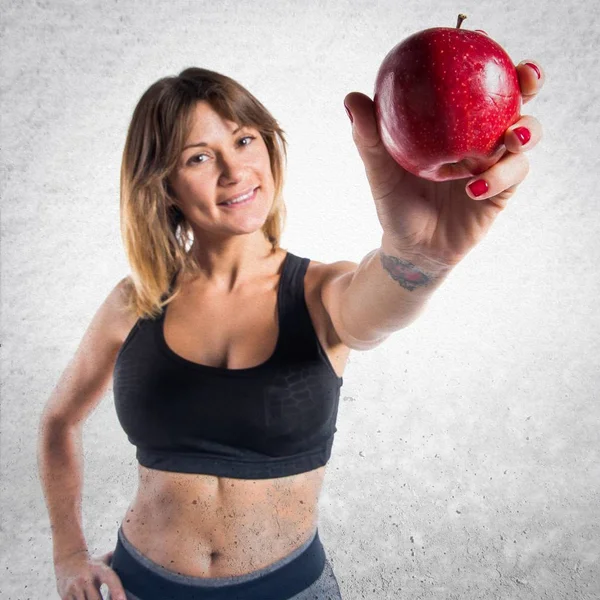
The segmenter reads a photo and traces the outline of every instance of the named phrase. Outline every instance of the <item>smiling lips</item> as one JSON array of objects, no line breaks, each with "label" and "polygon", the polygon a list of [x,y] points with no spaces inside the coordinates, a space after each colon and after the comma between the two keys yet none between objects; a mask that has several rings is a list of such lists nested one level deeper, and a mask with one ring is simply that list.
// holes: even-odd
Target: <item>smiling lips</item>
[{"label": "smiling lips", "polygon": [[219,203],[219,205],[230,206],[235,206],[240,204],[244,204],[254,199],[256,192],[257,188],[253,188],[240,195],[234,197],[226,201]]}]

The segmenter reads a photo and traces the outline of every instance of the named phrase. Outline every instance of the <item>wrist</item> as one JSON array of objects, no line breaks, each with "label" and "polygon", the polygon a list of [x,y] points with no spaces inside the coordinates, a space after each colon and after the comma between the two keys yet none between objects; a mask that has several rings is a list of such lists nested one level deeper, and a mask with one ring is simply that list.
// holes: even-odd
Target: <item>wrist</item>
[{"label": "wrist", "polygon": [[84,554],[89,558],[89,549],[86,547],[59,553],[54,553],[53,560],[55,566],[56,566],[65,561],[77,555]]},{"label": "wrist", "polygon": [[399,263],[403,269],[414,272],[414,277],[418,278],[418,274],[423,274],[421,275],[431,282],[445,278],[451,271],[454,266],[438,258],[426,254],[414,248],[403,248],[395,244],[384,234],[382,237],[381,245],[379,250],[381,257],[389,262]]}]

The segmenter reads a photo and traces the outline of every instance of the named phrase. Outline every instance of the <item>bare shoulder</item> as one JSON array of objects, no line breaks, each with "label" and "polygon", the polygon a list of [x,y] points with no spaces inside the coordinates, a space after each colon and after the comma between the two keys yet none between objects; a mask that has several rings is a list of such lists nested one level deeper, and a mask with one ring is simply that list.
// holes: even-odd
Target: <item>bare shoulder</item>
[{"label": "bare shoulder", "polygon": [[357,349],[358,347],[355,340],[347,334],[341,318],[341,302],[345,291],[349,285],[359,264],[352,261],[339,261],[332,263],[324,263],[311,260],[307,274],[306,287],[314,305],[321,315],[322,322],[326,323],[327,336],[331,343],[340,343],[351,349]]},{"label": "bare shoulder", "polygon": [[325,263],[311,260],[307,274],[309,281],[309,285],[313,286],[314,291],[327,308],[327,297],[330,296],[332,289],[340,290],[345,289],[352,279],[355,272],[359,265],[352,261],[339,261],[332,263]]},{"label": "bare shoulder", "polygon": [[97,316],[101,319],[117,341],[123,342],[135,324],[138,318],[129,308],[129,300],[134,291],[134,287],[133,282],[130,276],[126,276],[118,282],[110,292],[98,312]]},{"label": "bare shoulder", "polygon": [[307,274],[311,284],[317,287],[321,291],[323,286],[326,286],[339,277],[350,274],[353,274],[359,265],[352,261],[339,261],[332,263],[325,263],[317,261],[311,259]]}]

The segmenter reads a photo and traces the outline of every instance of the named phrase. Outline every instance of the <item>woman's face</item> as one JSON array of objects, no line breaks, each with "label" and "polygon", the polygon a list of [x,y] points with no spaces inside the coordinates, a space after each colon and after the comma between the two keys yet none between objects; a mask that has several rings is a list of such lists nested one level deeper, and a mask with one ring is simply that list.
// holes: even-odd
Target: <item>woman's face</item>
[{"label": "woman's face", "polygon": [[[195,234],[221,237],[234,234],[252,233],[264,225],[274,199],[274,184],[267,147],[257,129],[245,126],[240,129],[237,123],[225,120],[206,102],[198,102],[193,115],[192,126],[186,140],[176,168],[169,179],[177,204],[191,224]],[[250,202],[227,206],[221,203],[255,190]]]}]

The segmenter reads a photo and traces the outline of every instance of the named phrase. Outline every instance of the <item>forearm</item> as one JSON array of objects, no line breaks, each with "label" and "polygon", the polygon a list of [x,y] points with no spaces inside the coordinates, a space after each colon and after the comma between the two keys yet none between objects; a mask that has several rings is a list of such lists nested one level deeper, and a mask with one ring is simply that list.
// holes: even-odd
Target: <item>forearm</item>
[{"label": "forearm", "polygon": [[51,525],[54,562],[80,551],[87,551],[87,544],[83,533],[81,508],[83,481],[82,427],[67,426],[48,420],[41,420],[38,444],[38,467]]},{"label": "forearm", "polygon": [[380,339],[407,326],[421,314],[428,301],[450,273],[451,268],[421,256],[398,251],[387,243],[384,235],[380,248],[369,253],[359,265],[349,286],[346,291],[344,303],[344,322],[353,323],[359,339],[369,340]]}]

